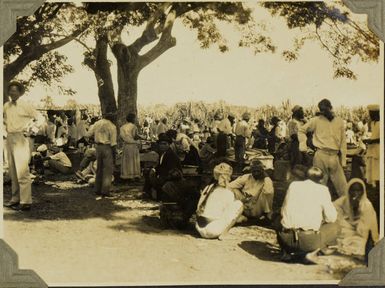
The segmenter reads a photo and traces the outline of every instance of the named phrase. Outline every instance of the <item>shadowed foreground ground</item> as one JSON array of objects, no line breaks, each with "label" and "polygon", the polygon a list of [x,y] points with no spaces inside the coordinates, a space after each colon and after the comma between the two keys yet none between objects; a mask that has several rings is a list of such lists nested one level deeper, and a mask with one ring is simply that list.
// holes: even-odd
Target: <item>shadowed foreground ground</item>
[{"label": "shadowed foreground ground", "polygon": [[[280,262],[274,231],[256,226],[234,227],[225,241],[199,239],[192,226],[189,230],[182,232],[162,229],[158,215],[158,204],[144,199],[139,187],[115,187],[114,199],[96,201],[91,189],[87,186],[75,185],[67,178],[38,185],[33,187],[34,205],[32,211],[23,213],[5,210],[5,239],[18,253],[21,268],[35,270],[48,284],[53,285],[96,283],[101,284],[192,284],[284,282],[291,281],[331,280],[341,279],[345,273],[359,263],[343,256],[321,257],[319,265],[288,264]],[[7,201],[10,196],[10,186],[4,186],[4,197]]]}]

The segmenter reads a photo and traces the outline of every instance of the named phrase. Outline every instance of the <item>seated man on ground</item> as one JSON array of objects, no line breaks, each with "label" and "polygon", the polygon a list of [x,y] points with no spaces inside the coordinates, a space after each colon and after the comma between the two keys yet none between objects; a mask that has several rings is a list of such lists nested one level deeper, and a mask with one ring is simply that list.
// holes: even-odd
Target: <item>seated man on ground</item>
[{"label": "seated man on ground", "polygon": [[206,187],[203,191],[199,200],[196,213],[197,215],[196,229],[203,238],[212,239],[217,238],[221,239],[236,222],[240,215],[242,215],[243,209],[243,205],[241,201],[235,199],[233,192],[228,187],[233,170],[231,166],[225,163],[221,163],[214,168],[214,182]]},{"label": "seated man on ground", "polygon": [[339,227],[336,222],[337,218],[337,212],[331,200],[330,194],[326,186],[319,184],[323,177],[323,171],[317,167],[313,167],[308,170],[307,174],[308,180],[302,181],[295,181],[290,184],[281,211],[281,227],[277,227],[277,239],[283,253],[282,261],[290,261],[297,258],[306,262],[314,262],[314,258],[320,250],[326,254],[331,252],[328,248],[337,244],[337,238]]},{"label": "seated man on ground", "polygon": [[228,188],[232,189],[237,199],[243,202],[244,208],[243,215],[245,216],[238,220],[242,222],[247,220],[247,217],[260,219],[263,216],[270,220],[273,213],[273,207],[274,189],[272,181],[265,172],[263,163],[259,160],[252,160],[250,168],[252,172],[239,177],[230,183]]},{"label": "seated man on ground", "polygon": [[207,164],[212,160],[213,160],[215,156],[216,150],[214,146],[214,141],[212,137],[210,136],[209,136],[201,149],[200,148],[199,154],[203,163],[206,164]]},{"label": "seated man on ground", "polygon": [[167,182],[162,187],[161,200],[163,204],[160,210],[160,217],[163,224],[169,228],[184,229],[188,224],[191,217],[195,213],[199,197],[199,189],[194,181],[184,178],[182,173],[179,169],[175,169],[170,172]]},{"label": "seated man on ground", "polygon": [[78,180],[80,181],[83,181],[88,183],[89,184],[94,184],[95,182],[97,167],[97,160],[90,162],[88,166],[86,168],[76,172],[76,176],[82,180]]},{"label": "seated man on ground", "polygon": [[334,203],[338,213],[338,218],[337,222],[340,226],[341,232],[338,237],[338,243],[340,250],[347,254],[362,256],[366,255],[366,247],[375,245],[379,240],[379,236],[376,213],[371,203],[367,197],[365,184],[361,179],[355,178],[348,181],[348,194],[336,200]]},{"label": "seated man on ground", "polygon": [[96,149],[94,148],[88,148],[85,152],[82,160],[80,163],[79,168],[75,173],[77,177],[84,181],[86,181],[85,176],[84,172],[83,174],[82,172],[89,167],[92,162],[96,161]]},{"label": "seated man on ground", "polygon": [[39,146],[37,150],[40,154],[42,158],[41,160],[44,161],[44,166],[53,172],[64,174],[71,174],[72,172],[72,164],[70,160],[66,154],[62,151],[62,147],[53,146],[51,149],[52,153],[49,153],[47,147],[44,143],[43,145]]},{"label": "seated man on ground", "polygon": [[148,175],[145,175],[145,179],[144,190],[145,192],[158,200],[162,199],[162,188],[165,183],[171,178],[170,172],[176,169],[177,170],[182,171],[181,163],[178,157],[175,152],[171,148],[172,140],[164,133],[159,134],[157,143],[158,143],[159,160],[158,164],[155,168],[151,169]]}]

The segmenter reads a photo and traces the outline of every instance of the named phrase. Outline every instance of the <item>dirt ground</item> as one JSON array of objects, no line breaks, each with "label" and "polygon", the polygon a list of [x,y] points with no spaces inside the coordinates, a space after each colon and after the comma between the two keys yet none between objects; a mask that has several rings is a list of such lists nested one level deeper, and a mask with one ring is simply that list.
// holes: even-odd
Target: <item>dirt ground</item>
[{"label": "dirt ground", "polygon": [[[295,263],[282,263],[273,230],[254,225],[243,227],[233,227],[227,240],[205,240],[198,237],[192,226],[186,231],[163,230],[159,218],[158,203],[144,199],[139,186],[118,186],[114,188],[113,199],[96,200],[91,187],[75,184],[69,179],[57,179],[33,186],[34,205],[31,212],[17,212],[5,209],[4,216],[5,221],[4,228],[5,240],[18,252],[20,268],[25,269],[33,269],[50,285],[59,285],[97,283],[102,285],[113,284],[231,284],[237,283],[252,284],[265,282],[310,281],[320,280],[335,281],[340,279],[349,271],[362,263],[344,256],[336,256],[320,257],[320,265],[307,265]],[[10,198],[10,186],[4,186],[4,201]]]}]

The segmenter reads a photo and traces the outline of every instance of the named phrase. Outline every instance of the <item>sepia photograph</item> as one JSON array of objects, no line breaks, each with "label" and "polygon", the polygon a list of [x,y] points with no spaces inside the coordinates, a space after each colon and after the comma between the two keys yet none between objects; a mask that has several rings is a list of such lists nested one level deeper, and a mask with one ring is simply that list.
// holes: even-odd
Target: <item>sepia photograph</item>
[{"label": "sepia photograph", "polygon": [[17,253],[19,269],[32,269],[48,286],[70,286],[319,284],[337,284],[353,269],[368,267],[369,252],[382,240],[384,232],[383,134],[384,88],[384,44],[368,25],[368,15],[354,13],[341,1],[134,2],[71,2],[51,1],[43,3],[32,15],[16,17],[16,32],[3,44],[3,138],[2,147],[3,187],[0,224],[4,241]]}]

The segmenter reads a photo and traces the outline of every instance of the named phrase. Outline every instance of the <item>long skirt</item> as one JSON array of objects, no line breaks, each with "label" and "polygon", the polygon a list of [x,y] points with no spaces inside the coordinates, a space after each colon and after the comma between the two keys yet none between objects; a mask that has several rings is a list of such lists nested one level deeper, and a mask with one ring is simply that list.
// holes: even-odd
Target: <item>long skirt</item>
[{"label": "long skirt", "polygon": [[139,149],[137,145],[138,144],[131,144],[125,143],[123,147],[123,151],[121,167],[121,178],[124,179],[130,179],[139,178],[141,174],[140,165],[140,160]]},{"label": "long skirt", "polygon": [[376,181],[379,181],[380,177],[380,162],[379,160],[380,148],[379,144],[369,144],[368,147],[366,158],[366,177],[367,183],[373,186],[377,185],[376,184]]}]

